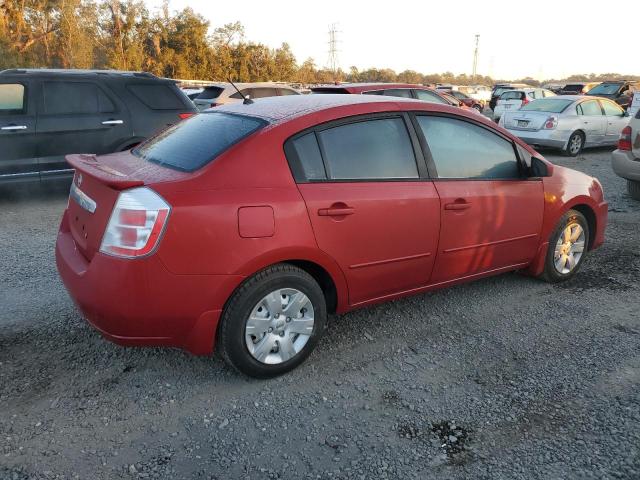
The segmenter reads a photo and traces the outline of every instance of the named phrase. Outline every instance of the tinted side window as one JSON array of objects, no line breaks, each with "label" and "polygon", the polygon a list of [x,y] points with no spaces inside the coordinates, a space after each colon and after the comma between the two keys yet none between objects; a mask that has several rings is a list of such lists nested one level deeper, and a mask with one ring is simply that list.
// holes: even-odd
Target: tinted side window
[{"label": "tinted side window", "polygon": [[421,100],[433,103],[443,104],[448,105],[448,103],[443,99],[436,94],[432,92],[425,90],[414,90],[418,99]]},{"label": "tinted side window", "polygon": [[116,109],[111,101],[97,85],[89,82],[73,82],[52,81],[43,83],[44,114],[91,114],[112,112]]},{"label": "tinted side window", "polygon": [[375,90],[373,91],[368,91],[362,93],[365,95],[384,95],[384,91],[382,90]]},{"label": "tinted side window", "polygon": [[329,178],[342,180],[355,179],[385,179],[418,178],[417,164],[408,132],[404,121],[400,118],[390,118],[358,122],[328,129],[317,133],[324,156]]},{"label": "tinted side window", "polygon": [[426,116],[418,116],[418,122],[425,136],[435,164],[439,178],[509,179],[520,178],[518,162],[512,143],[482,127],[463,121],[446,117]]},{"label": "tinted side window", "polygon": [[583,102],[577,106],[577,110],[579,115],[592,116],[602,116],[602,111],[598,102],[594,100],[591,101]]},{"label": "tinted side window", "polygon": [[383,91],[385,96],[390,96],[408,98],[413,98],[410,89],[388,89]]},{"label": "tinted side window", "polygon": [[178,96],[174,90],[170,86],[162,84],[132,84],[127,86],[127,89],[145,105],[151,109],[156,110],[178,110],[186,107],[183,102]]},{"label": "tinted side window", "polygon": [[251,90],[251,98],[256,98],[254,99],[263,98],[277,96],[277,92],[275,88],[254,88],[252,89]]},{"label": "tinted side window", "polygon": [[326,179],[326,174],[321,154],[316,137],[315,133],[311,132],[294,140],[292,144],[298,158],[305,179],[310,180],[319,180]]},{"label": "tinted side window", "polygon": [[24,110],[25,102],[24,104],[25,89],[22,84],[0,84],[0,114],[5,114],[20,113]]},{"label": "tinted side window", "polygon": [[243,99],[243,95],[245,97],[253,97],[253,90],[251,89],[243,89],[239,91],[241,92],[236,92],[233,94],[229,96],[229,98],[236,99]]}]

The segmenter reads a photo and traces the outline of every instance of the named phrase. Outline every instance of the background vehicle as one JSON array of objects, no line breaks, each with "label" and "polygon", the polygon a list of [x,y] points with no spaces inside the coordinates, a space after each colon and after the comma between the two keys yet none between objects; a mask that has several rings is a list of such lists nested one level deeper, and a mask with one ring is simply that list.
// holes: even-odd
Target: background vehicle
[{"label": "background vehicle", "polygon": [[497,103],[498,98],[505,92],[511,90],[527,88],[534,88],[529,85],[518,83],[503,83],[495,85],[491,93],[491,97],[489,102],[489,106],[493,111]]},{"label": "background vehicle", "polygon": [[464,93],[460,90],[453,90],[448,93],[457,99],[462,102],[465,106],[476,109],[480,112],[484,110],[485,103],[484,101],[475,99]]},{"label": "background vehicle", "polygon": [[[57,239],[56,262],[64,284],[87,319],[109,338],[121,344],[179,346],[200,354],[210,352],[216,343],[223,357],[241,373],[269,378],[294,368],[310,354],[324,332],[327,312],[339,312],[517,269],[553,282],[569,279],[579,270],[586,253],[603,243],[607,209],[600,184],[590,176],[546,162],[532,149],[482,116],[444,105],[376,95],[307,95],[265,99],[249,105],[227,105],[195,116],[128,152],[100,157],[70,156],[76,175]],[[559,200],[552,203],[543,200],[550,195]]]},{"label": "background vehicle", "polygon": [[640,83],[622,80],[620,81],[611,81],[603,82],[586,93],[586,95],[602,97],[613,100],[626,110],[630,104],[634,93],[640,91]]},{"label": "background vehicle", "polygon": [[622,129],[617,147],[612,156],[612,164],[614,172],[619,176],[627,180],[628,191],[632,198],[640,201],[640,110],[638,110],[627,126]]},{"label": "background vehicle", "polygon": [[504,112],[518,109],[532,101],[540,98],[551,97],[555,96],[555,94],[549,90],[547,90],[536,88],[523,88],[525,89],[509,90],[502,93],[493,111],[493,116],[496,123],[500,119]]},{"label": "background vehicle", "polygon": [[484,106],[488,105],[491,98],[492,88],[482,85],[474,85],[472,86],[461,86],[458,90],[466,94],[472,98],[479,101],[484,102]]},{"label": "background vehicle", "polygon": [[477,111],[465,106],[461,101],[452,96],[444,89],[436,90],[432,88],[414,84],[392,83],[343,83],[335,85],[318,87],[312,88],[312,93],[317,94],[352,94],[379,95],[408,98],[411,98],[428,102],[454,106],[477,113]]},{"label": "background vehicle", "polygon": [[639,110],[640,112],[640,90],[635,92],[633,97],[631,103],[628,108],[628,113],[630,117],[634,117]]},{"label": "background vehicle", "polygon": [[267,98],[268,97],[290,95],[298,95],[301,93],[291,87],[278,83],[268,82],[246,83],[235,83],[242,95],[240,94],[230,83],[223,82],[204,87],[204,90],[192,100],[200,111],[225,104],[240,103],[244,100],[241,95],[253,99]]},{"label": "background vehicle", "polygon": [[182,90],[187,96],[190,100],[194,100],[199,94],[203,92],[204,88],[181,88]]},{"label": "background vehicle", "polygon": [[599,82],[592,82],[588,83],[580,82],[574,83],[568,83],[561,89],[556,93],[559,95],[576,95],[585,94],[589,91],[601,83]]},{"label": "background vehicle", "polygon": [[578,95],[574,96],[566,95],[532,101],[515,112],[505,112],[500,121],[500,125],[529,144],[536,146],[557,148],[572,156],[578,155],[584,147],[615,145],[622,130],[628,122],[628,116],[620,106],[611,100]]},{"label": "background vehicle", "polygon": [[102,154],[125,150],[139,143],[156,132],[197,112],[195,106],[173,82],[147,73],[132,72],[78,70],[45,70],[14,69],[0,72],[0,182],[33,181],[72,176],[73,171],[63,157],[70,153],[87,152]]}]

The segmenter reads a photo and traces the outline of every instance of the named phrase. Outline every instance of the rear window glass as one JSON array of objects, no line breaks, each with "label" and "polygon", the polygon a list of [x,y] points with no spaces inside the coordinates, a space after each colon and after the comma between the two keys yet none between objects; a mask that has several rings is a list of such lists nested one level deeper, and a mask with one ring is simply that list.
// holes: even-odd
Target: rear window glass
[{"label": "rear window glass", "polygon": [[503,100],[521,100],[524,96],[524,92],[516,91],[507,91],[500,95],[500,99]]},{"label": "rear window glass", "polygon": [[349,94],[348,90],[343,88],[323,87],[319,87],[315,88],[312,88],[312,93],[325,94]]},{"label": "rear window glass", "polygon": [[567,107],[574,102],[571,100],[567,100],[552,98],[542,99],[535,100],[525,105],[520,108],[521,111],[534,111],[554,113],[560,113],[564,111]]},{"label": "rear window glass", "polygon": [[185,105],[180,97],[178,97],[179,90],[175,86],[175,90],[168,85],[160,84],[135,84],[127,86],[128,90],[144,104],[151,109],[156,110],[176,110],[185,108]]},{"label": "rear window glass", "polygon": [[494,90],[493,95],[498,97],[503,93],[510,90],[514,90],[513,89],[512,87],[499,87]]},{"label": "rear window glass", "polygon": [[0,84],[0,113],[12,113],[22,111],[24,108],[24,86],[21,84]]},{"label": "rear window glass", "polygon": [[203,91],[199,93],[196,99],[211,100],[219,97],[225,88],[213,86],[215,87],[206,87]]},{"label": "rear window glass", "polygon": [[621,84],[600,84],[587,92],[592,95],[612,95],[617,93],[621,86]]},{"label": "rear window glass", "polygon": [[216,112],[207,112],[196,115],[169,128],[133,150],[133,154],[146,160],[183,171],[194,171],[206,165],[230,147],[265,125],[265,121],[252,117]]}]

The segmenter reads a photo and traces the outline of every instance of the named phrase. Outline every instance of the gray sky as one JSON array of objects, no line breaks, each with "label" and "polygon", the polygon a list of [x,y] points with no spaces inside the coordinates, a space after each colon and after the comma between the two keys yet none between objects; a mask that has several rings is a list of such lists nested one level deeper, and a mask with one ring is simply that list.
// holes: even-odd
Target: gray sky
[{"label": "gray sky", "polygon": [[[399,2],[351,1],[347,0],[299,1],[279,0],[275,2],[252,0],[237,3],[201,0],[171,0],[170,9],[177,10],[189,6],[209,20],[212,28],[239,20],[245,25],[247,39],[274,47],[288,41],[299,63],[312,56],[320,68],[328,62],[328,32],[330,23],[338,23],[339,63],[344,70],[355,64],[359,69],[388,67],[398,71],[412,69],[424,73],[471,73],[475,33],[480,34],[479,74],[490,75],[495,78],[512,78],[530,76],[539,79],[564,76],[574,73],[605,73],[640,74],[640,40],[638,36],[640,17],[640,0],[569,0],[516,2],[487,0],[467,0],[430,2],[414,0]],[[146,0],[151,9],[159,6],[162,0]]]}]

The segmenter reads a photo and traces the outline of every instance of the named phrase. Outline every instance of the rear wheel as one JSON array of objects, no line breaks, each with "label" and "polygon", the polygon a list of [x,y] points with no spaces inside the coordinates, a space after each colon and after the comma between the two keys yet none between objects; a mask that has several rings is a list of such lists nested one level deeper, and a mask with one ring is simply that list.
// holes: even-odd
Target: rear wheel
[{"label": "rear wheel", "polygon": [[578,272],[588,248],[589,234],[589,225],[583,214],[575,210],[569,210],[560,220],[550,238],[545,264],[545,268],[542,276],[546,281],[554,283],[570,279]]},{"label": "rear wheel", "polygon": [[268,378],[283,374],[295,368],[307,358],[324,332],[326,321],[326,304],[323,292],[317,282],[305,271],[288,264],[280,264],[259,272],[244,283],[232,296],[223,314],[218,337],[218,347],[224,359],[241,373],[258,378]]},{"label": "rear wheel", "polygon": [[573,133],[570,137],[565,150],[565,153],[569,156],[575,157],[581,153],[584,147],[585,139],[584,134],[578,131]]},{"label": "rear wheel", "polygon": [[628,192],[631,197],[636,200],[640,200],[640,183],[639,181],[627,180],[627,186]]}]

